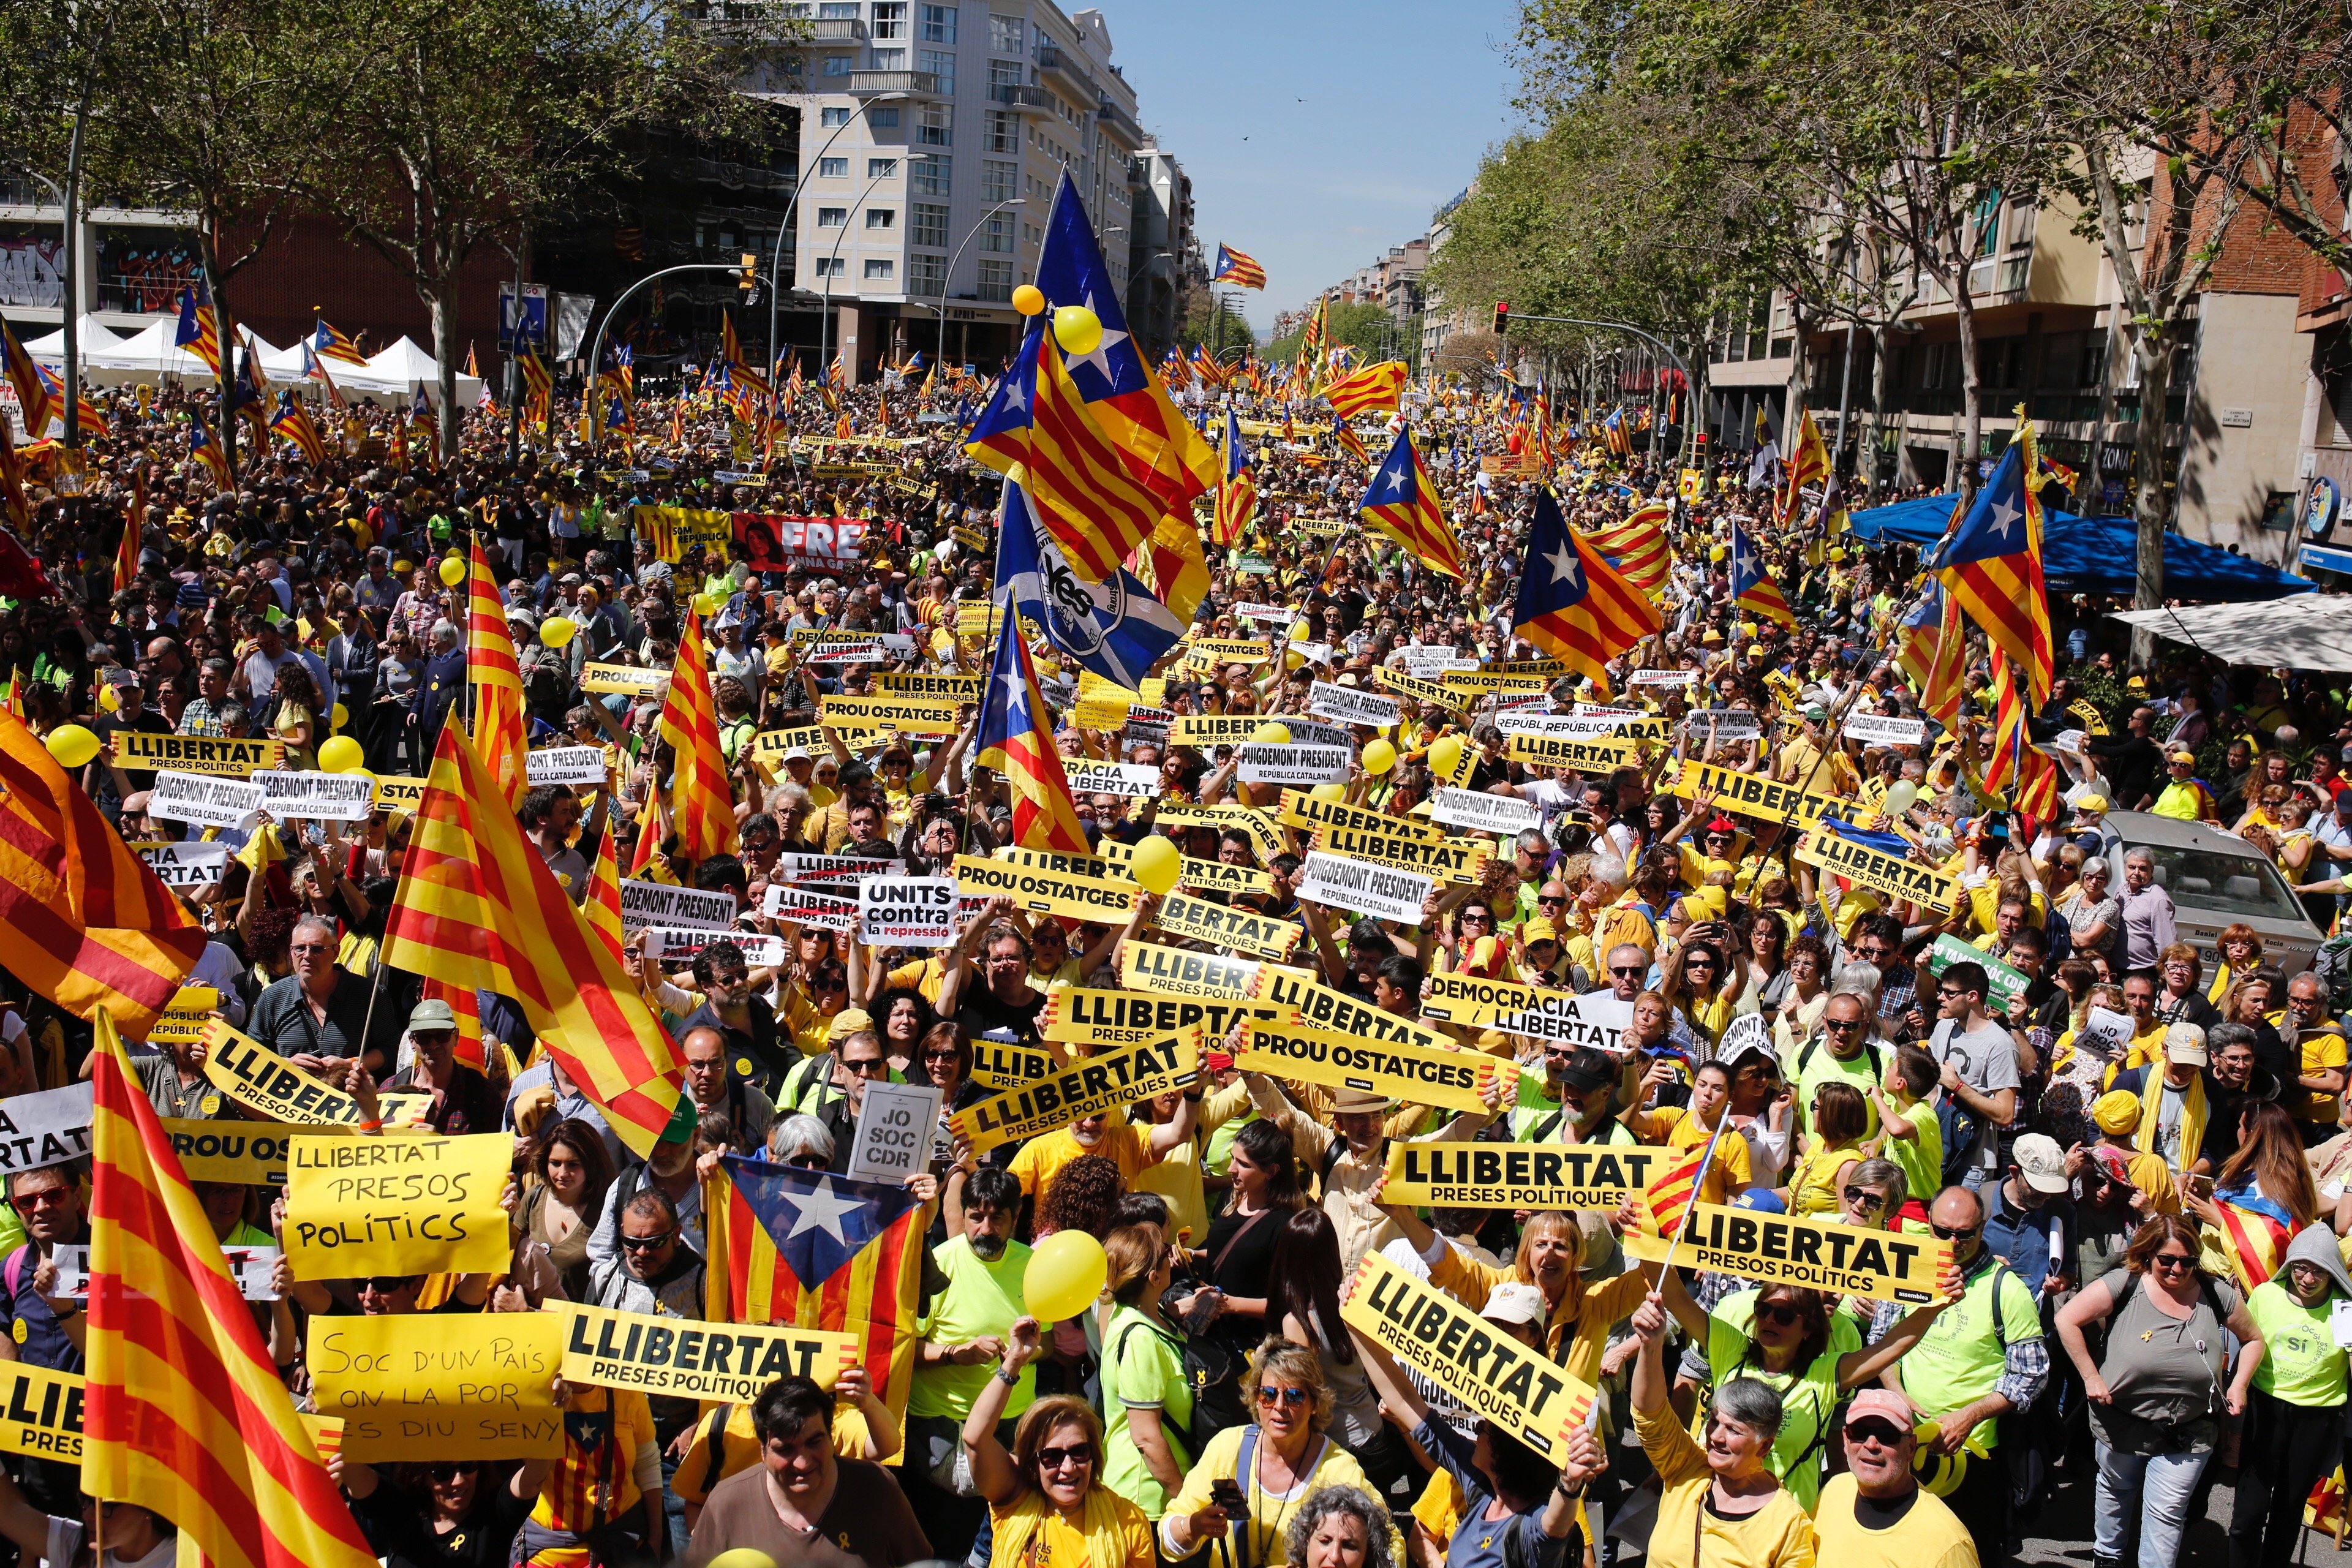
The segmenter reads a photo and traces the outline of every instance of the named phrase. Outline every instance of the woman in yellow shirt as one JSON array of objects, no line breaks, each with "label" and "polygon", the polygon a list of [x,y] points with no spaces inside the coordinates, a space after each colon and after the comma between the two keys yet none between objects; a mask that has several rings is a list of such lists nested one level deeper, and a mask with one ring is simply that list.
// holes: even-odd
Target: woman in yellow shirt
[{"label": "woman in yellow shirt", "polygon": [[1791,1173],[1784,1196],[1790,1213],[1800,1217],[1834,1216],[1838,1212],[1843,1172],[1867,1156],[1861,1145],[1871,1126],[1869,1107],[1861,1091],[1846,1082],[1826,1081],[1817,1087],[1810,1110],[1811,1145]]},{"label": "woman in yellow shirt", "polygon": [[1020,1416],[1010,1454],[995,1436],[1010,1392],[1043,1348],[1039,1323],[1025,1315],[1011,1324],[1000,1368],[975,1397],[961,1434],[976,1490],[990,1503],[994,1568],[1156,1568],[1150,1525],[1139,1508],[1105,1485],[1106,1448],[1100,1419],[1084,1400],[1060,1394],[1037,1400]]}]

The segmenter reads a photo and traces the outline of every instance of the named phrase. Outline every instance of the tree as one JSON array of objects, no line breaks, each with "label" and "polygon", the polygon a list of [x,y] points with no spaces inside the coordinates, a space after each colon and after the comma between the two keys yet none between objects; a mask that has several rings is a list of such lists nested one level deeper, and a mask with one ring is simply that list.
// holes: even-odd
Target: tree
[{"label": "tree", "polygon": [[665,130],[698,136],[732,134],[766,111],[761,102],[735,90],[752,60],[786,40],[789,23],[762,19],[781,13],[762,5],[706,10],[625,0],[323,0],[310,12],[320,77],[334,81],[346,104],[341,127],[299,188],[306,201],[336,218],[410,280],[430,312],[444,449],[457,449],[457,313],[459,281],[470,261],[488,248],[524,254],[530,228],[593,200],[600,179],[628,162],[646,136]]},{"label": "tree", "polygon": [[1204,281],[1187,280],[1180,299],[1180,319],[1175,341],[1187,353],[1194,347],[1206,345],[1213,353],[1247,348],[1255,343],[1255,334],[1228,293],[1213,290]]},{"label": "tree", "polygon": [[[1400,357],[1402,350],[1402,331],[1387,308],[1374,303],[1333,301],[1328,308],[1325,323],[1327,347],[1345,344],[1357,348],[1359,363],[1388,357]],[[1305,331],[1303,324],[1299,330],[1266,344],[1261,354],[1271,364],[1288,364],[1296,360]]]}]

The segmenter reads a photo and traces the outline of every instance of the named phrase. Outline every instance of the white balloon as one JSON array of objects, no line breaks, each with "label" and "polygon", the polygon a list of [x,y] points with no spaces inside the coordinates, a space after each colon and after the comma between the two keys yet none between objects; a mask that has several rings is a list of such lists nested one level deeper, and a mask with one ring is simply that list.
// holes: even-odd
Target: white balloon
[{"label": "white balloon", "polygon": [[1907,778],[1897,781],[1888,791],[1884,803],[1884,813],[1890,816],[1898,816],[1906,812],[1916,801],[1919,793],[1917,785]]}]

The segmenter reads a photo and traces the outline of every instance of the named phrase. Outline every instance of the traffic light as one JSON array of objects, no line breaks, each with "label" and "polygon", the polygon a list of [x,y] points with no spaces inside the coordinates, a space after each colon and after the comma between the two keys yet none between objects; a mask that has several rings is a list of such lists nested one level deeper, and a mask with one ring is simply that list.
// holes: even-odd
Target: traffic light
[{"label": "traffic light", "polygon": [[1509,321],[1509,307],[1507,301],[1496,301],[1494,310],[1494,331],[1498,335],[1507,334]]},{"label": "traffic light", "polygon": [[739,288],[747,297],[755,290],[758,283],[757,269],[758,258],[756,253],[740,253],[740,266],[739,273]]}]

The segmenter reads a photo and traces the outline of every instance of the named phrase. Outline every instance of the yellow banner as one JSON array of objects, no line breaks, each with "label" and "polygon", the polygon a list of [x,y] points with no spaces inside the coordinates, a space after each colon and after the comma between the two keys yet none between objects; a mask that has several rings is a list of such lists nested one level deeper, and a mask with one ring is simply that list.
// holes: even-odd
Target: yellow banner
[{"label": "yellow banner", "polygon": [[18,1361],[0,1364],[0,1450],[78,1464],[81,1456],[85,1379],[81,1374],[47,1369]]},{"label": "yellow banner", "polygon": [[1614,1210],[1627,1196],[1644,1192],[1687,1151],[1659,1147],[1440,1142],[1391,1142],[1382,1201],[1417,1206],[1517,1210]]},{"label": "yellow banner", "polygon": [[1129,989],[1182,995],[1242,999],[1254,996],[1262,965],[1256,963],[1129,941],[1120,944],[1120,980]]},{"label": "yellow banner", "polygon": [[1851,840],[1820,823],[1806,837],[1794,853],[1798,861],[1820,868],[1899,900],[1907,900],[1939,913],[1951,913],[1958,897],[1958,882],[1951,875]]},{"label": "yellow banner", "polygon": [[1009,1089],[1037,1079],[1065,1065],[1063,1057],[976,1037],[971,1041],[974,1060],[972,1078],[983,1087],[997,1090]]},{"label": "yellow banner", "polygon": [[1555,1466],[1565,1458],[1567,1433],[1585,1421],[1595,1391],[1552,1363],[1540,1347],[1525,1346],[1457,1300],[1409,1273],[1377,1250],[1365,1255],[1339,1310],[1342,1321],[1384,1348],[1402,1363],[1421,1372],[1469,1409],[1506,1431]]},{"label": "yellow banner", "polygon": [[[814,760],[831,755],[831,748],[824,732],[826,726],[807,725],[782,730],[759,731],[752,739],[752,752],[756,761],[772,770],[779,764],[784,752],[795,749],[805,749]],[[830,725],[845,748],[855,751],[887,741],[897,732],[887,726],[857,725]]]},{"label": "yellow banner", "polygon": [[1155,994],[1144,991],[1064,987],[1050,992],[1046,1008],[1039,1016],[1040,1034],[1045,1039],[1105,1046],[1136,1044],[1199,1025],[1207,1042],[1221,1042],[1236,1023],[1245,1020],[1279,1024],[1287,1018],[1285,1009],[1240,997],[1199,998]]},{"label": "yellow banner", "polygon": [[700,1322],[552,1301],[544,1309],[563,1321],[562,1374],[566,1383],[637,1390],[650,1395],[748,1404],[779,1378],[799,1375],[829,1389],[861,1353],[857,1335],[812,1329]]},{"label": "yellow banner", "polygon": [[278,768],[285,751],[280,742],[153,733],[124,730],[114,733],[112,761],[125,771],[160,769],[215,776],[247,778],[257,770]]},{"label": "yellow banner", "polygon": [[1641,766],[1643,759],[1634,742],[1614,737],[1538,736],[1516,733],[1507,738],[1506,759],[1542,766],[1571,768],[1584,773]]},{"label": "yellow banner", "polygon": [[1852,802],[1778,784],[1761,776],[1711,764],[1685,762],[1676,774],[1661,780],[1659,791],[1688,800],[1700,794],[1713,794],[1717,809],[1772,823],[1793,821],[1797,826],[1810,827],[1828,814],[1842,816],[1852,809]]},{"label": "yellow banner", "polygon": [[1379,1042],[1317,1028],[1253,1023],[1246,1027],[1234,1064],[1241,1069],[1334,1088],[1349,1088],[1395,1098],[1401,1102],[1475,1112],[1486,1109],[1481,1090],[1496,1079],[1503,1079],[1502,1103],[1508,1103],[1516,1089],[1517,1065],[1486,1054],[1453,1047]]},{"label": "yellow banner", "polygon": [[[1678,1266],[1732,1274],[1761,1283],[1791,1283],[1832,1292],[1916,1305],[1933,1300],[1950,1256],[1950,1244],[1928,1236],[1859,1229],[1841,1224],[1807,1220],[1717,1205],[1695,1204],[1689,1209],[1682,1242],[1675,1253]],[[1625,1251],[1633,1258],[1658,1262],[1666,1258],[1672,1239],[1653,1231],[1629,1230],[1621,1238]]]},{"label": "yellow banner", "polygon": [[1171,744],[1202,747],[1242,744],[1252,741],[1259,730],[1268,723],[1279,721],[1258,715],[1177,715],[1171,723],[1169,740]]},{"label": "yellow banner", "polygon": [[400,811],[414,815],[421,805],[426,784],[425,778],[402,775],[379,775],[373,804],[377,809]]},{"label": "yellow banner", "polygon": [[1278,963],[1288,962],[1304,937],[1303,926],[1233,906],[1224,906],[1172,893],[1162,898],[1151,923],[1153,928],[1175,936],[1234,950]]},{"label": "yellow banner", "polygon": [[[1118,882],[1132,882],[1132,876],[1123,864],[1107,857],[1009,847],[999,848],[992,858],[1007,865],[1064,876]],[[1112,841],[1105,839],[1104,847],[1108,848]]]},{"label": "yellow banner", "polygon": [[958,703],[950,700],[825,695],[822,700],[820,716],[823,725],[838,728],[846,724],[886,728],[902,733],[953,737],[959,731]]},{"label": "yellow banner", "polygon": [[583,692],[593,694],[624,693],[641,697],[657,695],[667,686],[670,678],[670,670],[614,663],[588,663],[583,667],[580,686]]},{"label": "yellow banner", "polygon": [[204,1068],[206,1078],[232,1100],[258,1113],[266,1121],[310,1126],[339,1125],[354,1128],[367,1117],[355,1100],[277,1055],[274,1051],[216,1018],[212,1020],[204,1036],[207,1049]]},{"label": "yellow banner", "polygon": [[1276,820],[1284,826],[1308,830],[1339,827],[1434,844],[1447,841],[1445,830],[1412,818],[1393,816],[1358,805],[1318,799],[1306,790],[1284,789]]},{"label": "yellow banner", "polygon": [[505,1267],[512,1251],[509,1223],[501,1204],[514,1156],[514,1139],[507,1133],[454,1137],[296,1137],[291,1141],[283,1245],[297,1279],[347,1279],[376,1275],[494,1272]]},{"label": "yellow banner", "polygon": [[1181,650],[1199,658],[1211,659],[1223,664],[1252,664],[1266,662],[1270,656],[1265,640],[1196,638],[1184,645]]},{"label": "yellow banner", "polygon": [[1431,1050],[1452,1051],[1454,1042],[1437,1032],[1384,1012],[1321,984],[1299,971],[1266,965],[1261,972],[1255,992],[1259,999],[1293,1009],[1303,1026],[1378,1042],[1413,1046]]},{"label": "yellow banner", "polygon": [[1433,842],[1391,834],[1334,826],[1317,831],[1311,847],[1347,858],[1454,882],[1474,884],[1482,880],[1493,854],[1489,843],[1459,838]]},{"label": "yellow banner", "polygon": [[1448,671],[1440,676],[1441,683],[1449,688],[1464,692],[1489,692],[1507,690],[1544,691],[1550,683],[1550,678],[1538,674],[1516,673],[1482,668],[1475,671]]},{"label": "yellow banner", "polygon": [[876,675],[875,683],[882,695],[901,698],[942,700],[961,704],[981,701],[982,678],[977,675],[935,675],[917,673],[886,672]]},{"label": "yellow banner", "polygon": [[1140,890],[1135,884],[1087,877],[1065,876],[1045,870],[1009,865],[982,857],[959,856],[955,861],[955,874],[961,892],[977,897],[1005,897],[1026,911],[1091,921],[1124,924]]},{"label": "yellow banner", "polygon": [[1456,712],[1464,711],[1467,704],[1467,695],[1438,683],[1410,676],[1383,666],[1374,670],[1375,681],[1383,689],[1398,696],[1422,702],[1433,702]]},{"label": "yellow banner", "polygon": [[2103,738],[2108,735],[2109,728],[2104,713],[2086,699],[2077,699],[2067,705],[2066,711],[2079,721],[2091,736]]},{"label": "yellow banner", "polygon": [[976,1103],[950,1115],[950,1128],[968,1140],[976,1152],[1050,1132],[1087,1117],[1109,1111],[1197,1080],[1202,1035],[1194,1028],[1113,1052],[1094,1056],[1056,1070],[1044,1079]]},{"label": "yellow banner", "polygon": [[563,1356],[563,1322],[550,1313],[320,1316],[310,1321],[305,1351],[319,1413],[343,1419],[342,1456],[361,1463],[558,1458],[564,1449],[563,1414],[551,1397]]},{"label": "yellow banner", "polygon": [[160,1120],[190,1181],[277,1186],[285,1183],[294,1127],[237,1120],[191,1120],[165,1118]]},{"label": "yellow banner", "polygon": [[[1270,895],[1274,889],[1270,873],[1249,867],[1181,856],[1179,883],[1196,889],[1232,894],[1244,893]],[[1106,838],[1102,842],[1103,858],[1118,868],[1117,875],[1132,877],[1125,868],[1133,859],[1134,848],[1115,839]]]},{"label": "yellow banner", "polygon": [[1268,858],[1286,849],[1270,812],[1237,805],[1199,805],[1161,804],[1155,814],[1155,822],[1162,827],[1205,826],[1222,831],[1235,827],[1248,834],[1262,858]]}]

